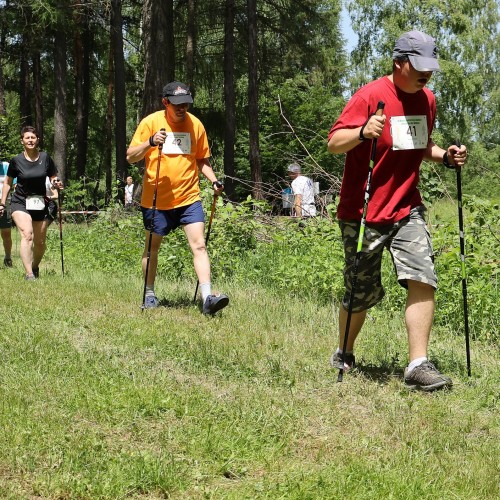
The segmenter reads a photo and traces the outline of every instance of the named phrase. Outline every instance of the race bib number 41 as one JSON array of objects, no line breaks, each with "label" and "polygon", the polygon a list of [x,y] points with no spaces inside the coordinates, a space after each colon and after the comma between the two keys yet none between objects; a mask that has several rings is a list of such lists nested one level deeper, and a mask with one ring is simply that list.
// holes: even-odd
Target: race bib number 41
[{"label": "race bib number 41", "polygon": [[191,137],[190,133],[180,132],[168,132],[162,150],[163,154],[191,154]]},{"label": "race bib number 41", "polygon": [[394,116],[390,118],[392,141],[393,142],[392,149],[395,150],[424,149],[428,146],[428,134],[427,121],[425,115],[417,115],[415,116]]}]

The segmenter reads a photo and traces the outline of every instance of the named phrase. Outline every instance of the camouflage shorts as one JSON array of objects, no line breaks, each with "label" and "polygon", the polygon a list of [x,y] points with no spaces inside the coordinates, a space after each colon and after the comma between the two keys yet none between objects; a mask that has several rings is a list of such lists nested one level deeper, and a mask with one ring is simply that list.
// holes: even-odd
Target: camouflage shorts
[{"label": "camouflage shorts", "polygon": [[[394,224],[382,226],[366,226],[358,269],[353,304],[353,312],[359,312],[372,307],[383,299],[384,293],[381,280],[381,266],[383,250],[387,248],[391,254],[398,281],[403,287],[407,287],[407,279],[429,284],[435,289],[437,285],[437,278],[434,267],[434,258],[431,240],[423,216],[425,208],[421,206],[413,209],[409,216]],[[340,220],[339,224],[341,229],[344,246],[345,257],[344,280],[346,290],[342,304],[348,310],[352,279],[352,273],[355,261],[360,223],[356,221],[350,221]]]}]

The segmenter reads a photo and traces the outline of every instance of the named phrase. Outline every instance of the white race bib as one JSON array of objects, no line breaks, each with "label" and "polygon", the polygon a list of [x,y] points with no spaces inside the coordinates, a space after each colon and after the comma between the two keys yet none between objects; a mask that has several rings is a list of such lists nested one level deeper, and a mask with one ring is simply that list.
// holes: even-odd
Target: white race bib
[{"label": "white race bib", "polygon": [[163,145],[162,152],[165,154],[191,154],[191,137],[190,133],[186,132],[167,132],[166,140]]},{"label": "white race bib", "polygon": [[425,115],[416,115],[414,116],[394,116],[390,118],[392,142],[393,142],[392,149],[397,150],[422,149],[427,148],[428,142],[428,135],[427,120]]},{"label": "white race bib", "polygon": [[45,201],[43,196],[35,195],[31,195],[26,198],[26,209],[29,210],[44,210],[45,208]]}]

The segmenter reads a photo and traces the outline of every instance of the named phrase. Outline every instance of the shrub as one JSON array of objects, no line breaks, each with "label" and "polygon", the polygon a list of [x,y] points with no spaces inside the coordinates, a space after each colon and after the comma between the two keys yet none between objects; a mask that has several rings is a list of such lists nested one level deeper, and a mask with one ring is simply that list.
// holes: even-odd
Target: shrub
[{"label": "shrub", "polygon": [[[326,303],[340,300],[343,293],[343,248],[337,224],[326,218],[303,221],[287,217],[268,217],[266,203],[257,203],[250,198],[242,205],[223,204],[219,198],[208,247],[211,258],[213,281],[225,279],[250,287],[255,283],[282,294],[294,295]],[[473,336],[492,341],[498,338],[498,315],[499,291],[498,284],[499,260],[496,251],[498,244],[498,205],[475,198],[467,198],[464,204],[465,217],[466,261],[470,328]],[[89,224],[65,225],[65,252],[68,258],[77,260],[80,266],[90,271],[95,268],[115,273],[141,273],[140,259],[144,248],[144,231],[140,212],[129,213],[117,206],[103,212]],[[439,285],[436,297],[436,324],[462,336],[463,328],[462,295],[458,227],[455,207],[446,202],[439,202],[430,214]],[[163,280],[196,279],[192,263],[192,255],[182,230],[176,230],[164,240],[159,256],[158,275]],[[371,313],[387,318],[394,314],[402,314],[406,298],[394,275],[391,259],[386,251],[383,262],[383,283],[387,296]],[[49,243],[57,254],[58,233],[50,231]],[[209,215],[212,196],[205,196],[206,211]]]}]

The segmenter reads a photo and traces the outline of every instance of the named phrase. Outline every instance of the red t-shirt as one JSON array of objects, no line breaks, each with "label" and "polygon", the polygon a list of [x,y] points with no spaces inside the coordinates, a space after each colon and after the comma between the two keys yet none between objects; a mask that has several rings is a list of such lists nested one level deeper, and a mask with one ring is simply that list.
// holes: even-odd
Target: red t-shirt
[{"label": "red t-shirt", "polygon": [[[391,224],[407,216],[413,208],[423,203],[417,187],[419,179],[419,170],[434,124],[436,112],[435,96],[427,87],[415,93],[406,93],[397,88],[386,76],[366,85],[356,92],[344,109],[337,121],[332,125],[328,139],[338,130],[361,127],[376,110],[379,100],[385,103],[384,113],[387,118],[381,137],[378,139],[367,214],[367,223],[378,224]],[[337,213],[338,219],[353,220],[361,220],[370,159],[372,141],[366,140],[347,152]]]}]

